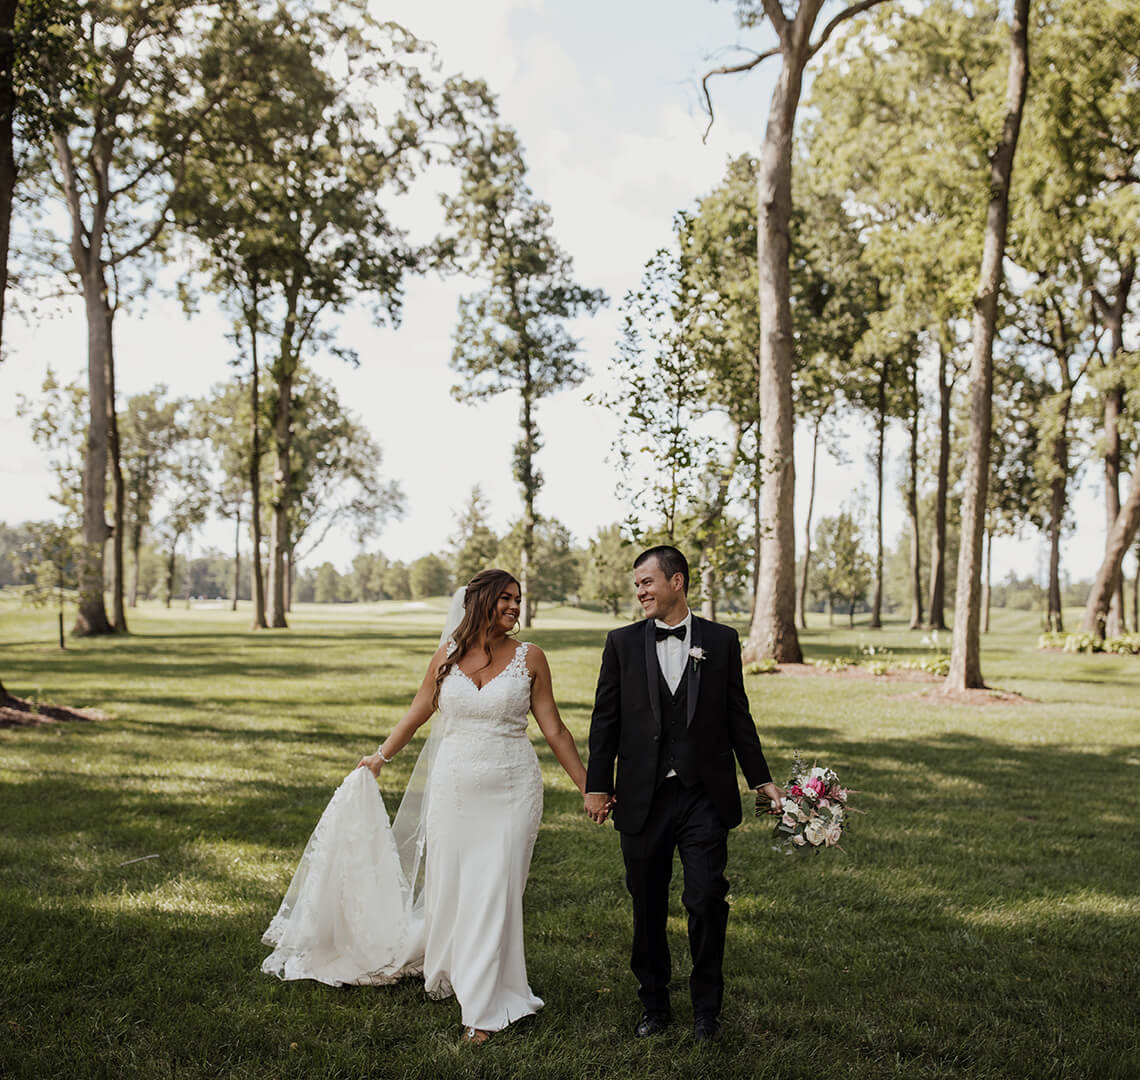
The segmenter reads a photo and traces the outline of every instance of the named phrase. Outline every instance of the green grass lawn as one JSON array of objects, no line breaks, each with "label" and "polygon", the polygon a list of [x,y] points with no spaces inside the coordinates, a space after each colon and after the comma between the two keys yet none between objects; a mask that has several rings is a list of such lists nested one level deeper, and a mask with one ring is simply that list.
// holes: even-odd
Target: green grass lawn
[{"label": "green grass lawn", "polygon": [[[0,598],[0,679],[16,695],[107,711],[109,721],[0,731],[0,1077],[148,1077],[484,1077],[1029,1078],[1140,1077],[1140,916],[1137,809],[1140,744],[1140,658],[1037,653],[1034,614],[998,612],[982,658],[988,681],[1029,701],[978,707],[940,703],[936,685],[838,676],[750,675],[747,686],[768,759],[781,780],[797,748],[837,769],[864,810],[843,853],[787,857],[771,849],[769,824],[750,819],[733,834],[724,1039],[700,1051],[689,1035],[684,918],[677,889],[671,921],[679,1019],[671,1033],[643,1043],[630,1034],[639,1011],[626,959],[631,927],[616,833],[583,817],[579,797],[541,744],[547,803],[526,899],[528,974],[546,1010],[479,1049],[459,1045],[458,1006],[429,1001],[415,980],[390,988],[334,989],[261,976],[261,933],[277,907],[308,834],[340,778],[394,725],[421,679],[446,603],[301,608],[286,632],[248,634],[248,610],[145,608],[132,614],[132,637],[54,645],[54,618]],[[562,712],[583,750],[606,619],[574,610],[543,609],[531,638],[548,650]],[[899,656],[925,652],[915,632],[830,629],[821,622],[802,635],[808,658],[847,655],[861,642],[887,645]],[[415,754],[405,753],[383,775],[384,800],[393,810]]]}]

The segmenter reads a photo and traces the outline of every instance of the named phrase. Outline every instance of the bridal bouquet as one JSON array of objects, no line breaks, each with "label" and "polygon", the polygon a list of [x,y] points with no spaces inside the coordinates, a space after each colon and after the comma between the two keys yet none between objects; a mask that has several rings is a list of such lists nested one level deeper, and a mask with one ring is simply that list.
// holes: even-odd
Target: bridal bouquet
[{"label": "bridal bouquet", "polygon": [[788,852],[825,847],[838,847],[847,826],[848,815],[856,811],[847,805],[848,795],[854,793],[842,785],[837,774],[829,768],[814,766],[809,769],[797,751],[794,759],[792,775],[787,787],[787,793],[780,808],[772,808],[767,800],[758,795],[756,811],[758,816],[767,813],[779,813],[780,817],[774,829],[778,844]]}]

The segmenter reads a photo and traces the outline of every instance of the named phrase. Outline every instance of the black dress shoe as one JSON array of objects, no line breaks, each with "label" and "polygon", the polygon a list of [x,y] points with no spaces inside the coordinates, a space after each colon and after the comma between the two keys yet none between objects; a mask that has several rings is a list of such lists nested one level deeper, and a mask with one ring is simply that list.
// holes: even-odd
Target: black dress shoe
[{"label": "black dress shoe", "polygon": [[653,1036],[661,1033],[669,1026],[672,1021],[671,1013],[658,1011],[645,1011],[636,1026],[634,1032],[636,1037],[641,1038]]},{"label": "black dress shoe", "polygon": [[719,1038],[721,1031],[721,1026],[717,1017],[709,1016],[699,1016],[695,1018],[693,1031],[695,1042],[710,1042]]}]

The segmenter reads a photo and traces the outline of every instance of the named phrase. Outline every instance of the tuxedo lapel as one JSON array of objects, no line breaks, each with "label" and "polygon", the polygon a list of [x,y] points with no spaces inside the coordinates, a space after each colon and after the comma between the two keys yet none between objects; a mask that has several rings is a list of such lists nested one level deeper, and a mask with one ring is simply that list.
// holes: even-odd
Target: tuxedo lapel
[{"label": "tuxedo lapel", "polygon": [[654,620],[646,618],[645,623],[644,654],[648,689],[651,707],[657,728],[661,728],[661,710],[659,680],[659,667],[656,648],[656,634]]},{"label": "tuxedo lapel", "polygon": [[[686,657],[686,663],[690,665],[687,683],[687,726],[692,724],[695,713],[699,692],[702,663],[693,662],[692,658]],[[696,649],[701,647],[703,638],[702,632],[703,620],[694,615],[691,620],[690,649]]]}]

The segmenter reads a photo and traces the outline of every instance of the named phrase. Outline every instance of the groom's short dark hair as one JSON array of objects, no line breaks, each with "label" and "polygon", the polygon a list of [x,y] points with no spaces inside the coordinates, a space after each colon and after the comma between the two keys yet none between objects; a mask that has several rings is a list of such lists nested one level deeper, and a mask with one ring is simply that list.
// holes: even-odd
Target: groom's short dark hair
[{"label": "groom's short dark hair", "polygon": [[682,574],[684,591],[687,595],[690,579],[689,566],[686,558],[679,549],[670,545],[658,545],[645,550],[638,556],[633,565],[634,569],[638,568],[651,558],[655,558],[660,568],[668,581],[677,573]]}]

